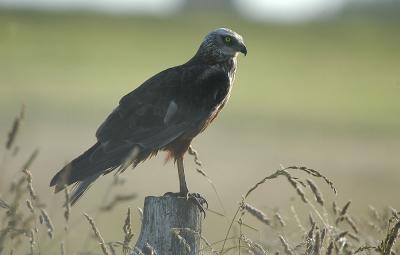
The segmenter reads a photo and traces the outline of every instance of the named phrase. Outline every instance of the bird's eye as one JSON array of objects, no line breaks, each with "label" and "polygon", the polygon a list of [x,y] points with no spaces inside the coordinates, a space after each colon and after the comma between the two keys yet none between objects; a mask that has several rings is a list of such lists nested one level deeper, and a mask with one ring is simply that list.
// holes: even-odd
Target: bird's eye
[{"label": "bird's eye", "polygon": [[231,37],[227,36],[223,39],[225,40],[226,44],[230,44],[232,40]]}]

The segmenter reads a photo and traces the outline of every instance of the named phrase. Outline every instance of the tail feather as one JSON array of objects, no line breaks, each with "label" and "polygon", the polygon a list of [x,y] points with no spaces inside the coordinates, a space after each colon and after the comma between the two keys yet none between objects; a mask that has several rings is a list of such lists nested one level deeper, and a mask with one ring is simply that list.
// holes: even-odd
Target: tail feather
[{"label": "tail feather", "polygon": [[85,179],[86,172],[90,167],[91,161],[90,163],[90,158],[99,147],[101,143],[96,143],[90,148],[85,152],[65,166],[53,177],[50,183],[50,187],[55,186],[55,191],[56,193],[62,190],[64,187],[69,185],[77,181]]},{"label": "tail feather", "polygon": [[72,161],[59,171],[52,179],[49,186],[55,186],[55,191],[56,193],[62,190],[67,186],[75,183],[70,200],[71,205],[75,204],[97,178],[114,170],[120,166],[118,173],[122,172],[131,164],[136,165],[141,160],[148,157],[149,153],[141,150],[139,146],[132,146],[132,144],[115,144],[103,145],[98,142],[81,155]]},{"label": "tail feather", "polygon": [[100,177],[101,173],[97,175],[91,176],[82,181],[79,182],[74,185],[70,199],[70,204],[73,205],[79,200],[90,187],[96,179]]},{"label": "tail feather", "polygon": [[68,164],[55,175],[50,182],[50,186],[55,186],[55,192],[59,192],[61,190],[66,186],[70,185],[77,182],[84,182],[88,178],[94,176],[99,176],[109,172],[108,169],[113,169],[120,165],[123,161],[123,160],[129,152],[129,148],[126,146],[122,146],[115,150],[111,152],[105,150],[99,142],[98,142],[81,155],[72,161]]}]

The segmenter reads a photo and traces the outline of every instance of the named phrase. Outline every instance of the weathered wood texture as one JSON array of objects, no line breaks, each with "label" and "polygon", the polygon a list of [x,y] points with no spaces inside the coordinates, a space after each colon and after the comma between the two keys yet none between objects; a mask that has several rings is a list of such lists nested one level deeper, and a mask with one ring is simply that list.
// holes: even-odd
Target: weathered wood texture
[{"label": "weathered wood texture", "polygon": [[[202,214],[199,209],[194,203],[183,198],[169,197],[165,196],[159,197],[154,197],[150,196],[145,198],[141,231],[140,235],[136,244],[137,248],[143,251],[145,255],[155,254],[162,255],[198,255],[200,248],[200,239],[202,219]],[[138,254],[134,251],[131,255]],[[152,253],[152,248],[155,253]]]}]

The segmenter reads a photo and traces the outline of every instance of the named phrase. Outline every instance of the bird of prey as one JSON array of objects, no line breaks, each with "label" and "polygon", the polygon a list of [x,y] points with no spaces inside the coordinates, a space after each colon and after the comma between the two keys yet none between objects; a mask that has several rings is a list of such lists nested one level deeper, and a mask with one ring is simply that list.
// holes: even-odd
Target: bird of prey
[{"label": "bird of prey", "polygon": [[219,28],[207,34],[196,53],[189,61],[184,64],[167,69],[150,78],[137,88],[122,98],[119,104],[101,125],[96,132],[97,142],[85,152],[73,160],[58,172],[51,181],[50,186],[55,186],[55,193],[61,190],[68,185],[75,184],[71,200],[72,205],[76,202],[97,178],[114,170],[118,173],[122,172],[130,165],[135,166],[160,151],[168,151],[168,158],[174,159],[177,165],[179,178],[180,191],[174,194],[178,196],[187,197],[189,193],[185,180],[183,158],[189,147],[193,138],[203,131],[217,116],[228,100],[233,86],[237,64],[237,57],[239,53],[248,54],[242,36],[228,28]]}]

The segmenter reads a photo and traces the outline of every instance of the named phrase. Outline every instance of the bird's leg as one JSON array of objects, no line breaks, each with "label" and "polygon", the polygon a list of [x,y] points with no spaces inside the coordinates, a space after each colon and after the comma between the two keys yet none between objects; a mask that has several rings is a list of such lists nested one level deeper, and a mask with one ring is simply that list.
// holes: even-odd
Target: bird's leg
[{"label": "bird's leg", "polygon": [[177,160],[177,164],[179,181],[180,191],[176,193],[172,192],[168,192],[164,194],[166,196],[170,196],[183,197],[187,198],[189,193],[188,190],[185,178],[184,170],[183,157],[179,157]]},{"label": "bird's leg", "polygon": [[179,157],[177,160],[177,164],[179,180],[180,191],[179,193],[183,196],[187,197],[188,193],[189,193],[188,190],[185,178],[184,168],[183,157]]},{"label": "bird's leg", "polygon": [[183,157],[179,157],[177,160],[177,164],[179,180],[180,190],[178,193],[167,192],[167,193],[163,195],[167,196],[171,196],[184,197],[189,200],[189,199],[195,202],[195,203],[204,214],[205,217],[205,211],[203,205],[206,205],[207,209],[208,208],[208,204],[205,198],[203,198],[200,194],[196,193],[189,193],[186,182],[185,177],[184,170]]}]

